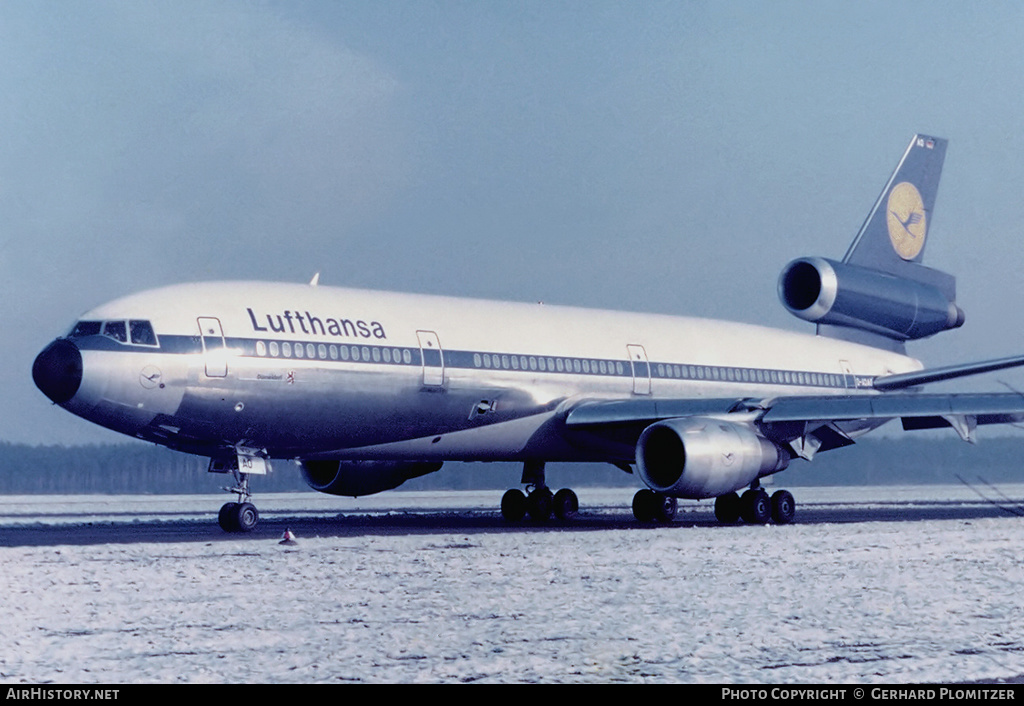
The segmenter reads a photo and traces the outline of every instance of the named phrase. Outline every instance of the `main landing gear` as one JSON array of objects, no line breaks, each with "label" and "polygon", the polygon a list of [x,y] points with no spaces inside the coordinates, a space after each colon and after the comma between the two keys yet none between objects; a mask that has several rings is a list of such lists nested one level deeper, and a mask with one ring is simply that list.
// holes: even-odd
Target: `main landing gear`
[{"label": "main landing gear", "polygon": [[754,487],[739,495],[734,492],[718,497],[715,502],[715,516],[722,524],[734,524],[741,519],[748,524],[765,524],[771,521],[777,524],[788,524],[793,521],[795,514],[795,502],[792,494],[784,490],[779,490],[770,496],[762,487]]},{"label": "main landing gear", "polygon": [[[506,521],[519,522],[528,516],[536,522],[549,521],[553,516],[562,521],[571,520],[578,514],[579,504],[576,494],[570,489],[562,489],[554,493],[545,484],[544,462],[525,462],[521,482],[526,486],[527,492],[517,489],[509,489],[501,500],[501,514]],[[795,502],[792,494],[785,490],[779,490],[770,495],[756,483],[741,495],[733,491],[715,499],[715,516],[721,524],[734,524],[740,521],[750,524],[766,524],[770,522],[781,525],[791,523],[795,515]],[[675,518],[677,511],[677,499],[644,487],[635,494],[632,503],[633,515],[641,522],[671,523]]]},{"label": "main landing gear", "polygon": [[638,491],[634,496],[632,503],[632,508],[635,518],[641,522],[654,522],[667,523],[672,521],[675,517],[677,509],[677,499],[645,488]]},{"label": "main landing gear", "polygon": [[[790,524],[795,516],[795,502],[792,494],[782,489],[769,496],[762,487],[753,487],[740,495],[734,492],[715,498],[715,514],[718,521],[724,524],[736,524],[740,519],[749,524],[766,524],[771,521],[777,524]],[[633,512],[636,519],[642,522],[672,522],[676,513],[676,499],[645,488],[637,492],[633,500]]]},{"label": "main landing gear", "polygon": [[554,493],[546,486],[544,469],[545,463],[538,461],[529,461],[524,464],[522,482],[528,488],[526,493],[518,489],[510,489],[504,495],[501,502],[501,512],[504,519],[510,522],[518,522],[528,515],[533,521],[544,522],[550,520],[552,516],[562,521],[569,521],[577,516],[579,508],[578,496],[570,489],[562,489]]}]

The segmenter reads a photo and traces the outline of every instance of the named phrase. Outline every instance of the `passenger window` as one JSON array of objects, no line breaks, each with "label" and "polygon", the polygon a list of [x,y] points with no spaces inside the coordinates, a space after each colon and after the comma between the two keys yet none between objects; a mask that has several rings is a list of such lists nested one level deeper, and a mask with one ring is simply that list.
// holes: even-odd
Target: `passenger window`
[{"label": "passenger window", "polygon": [[127,342],[127,333],[125,321],[108,321],[103,324],[103,334],[118,341],[123,343]]},{"label": "passenger window", "polygon": [[131,342],[135,344],[153,346],[157,345],[155,333],[149,321],[139,320],[131,320],[129,323]]}]

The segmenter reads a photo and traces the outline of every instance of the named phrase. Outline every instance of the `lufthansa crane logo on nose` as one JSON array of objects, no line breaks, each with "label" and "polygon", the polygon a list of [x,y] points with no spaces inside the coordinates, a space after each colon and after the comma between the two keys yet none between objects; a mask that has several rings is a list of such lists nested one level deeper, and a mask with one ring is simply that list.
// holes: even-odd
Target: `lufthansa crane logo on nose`
[{"label": "lufthansa crane logo on nose", "polygon": [[922,198],[916,187],[908,182],[901,182],[891,189],[887,203],[887,226],[891,242],[896,253],[905,260],[912,260],[922,251],[927,231],[927,222]]},{"label": "lufthansa crane logo on nose", "polygon": [[158,386],[163,387],[161,380],[161,373],[159,369],[152,365],[146,365],[140,373],[140,384],[147,389],[152,389]]}]

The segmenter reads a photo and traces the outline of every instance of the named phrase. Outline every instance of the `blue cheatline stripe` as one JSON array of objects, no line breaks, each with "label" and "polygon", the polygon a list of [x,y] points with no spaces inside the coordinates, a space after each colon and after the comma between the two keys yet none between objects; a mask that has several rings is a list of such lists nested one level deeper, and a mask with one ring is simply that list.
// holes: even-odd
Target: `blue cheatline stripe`
[{"label": "blue cheatline stripe", "polygon": [[[419,347],[387,346],[358,343],[325,343],[317,341],[226,338],[227,347],[246,357],[279,360],[304,360],[345,364],[358,363],[420,367],[423,363]],[[679,362],[645,362],[651,380],[658,379],[848,389],[870,384],[871,377],[808,371],[702,365]],[[629,359],[586,358],[486,351],[442,350],[443,366],[450,369],[518,371],[533,374],[567,374],[606,377],[633,378],[633,371]],[[177,354],[199,354],[203,351],[200,336],[163,335],[159,337],[159,348],[122,343],[106,336],[94,335],[74,339],[82,350],[154,352]]]}]

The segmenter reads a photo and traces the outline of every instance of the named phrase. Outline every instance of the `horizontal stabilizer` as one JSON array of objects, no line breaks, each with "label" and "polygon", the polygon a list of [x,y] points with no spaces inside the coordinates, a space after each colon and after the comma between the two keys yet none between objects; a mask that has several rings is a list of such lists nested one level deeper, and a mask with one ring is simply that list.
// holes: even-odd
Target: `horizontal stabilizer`
[{"label": "horizontal stabilizer", "polygon": [[981,362],[956,365],[878,377],[873,382],[874,389],[885,391],[897,390],[911,387],[1015,367],[1024,366],[1024,356],[1015,356]]}]

